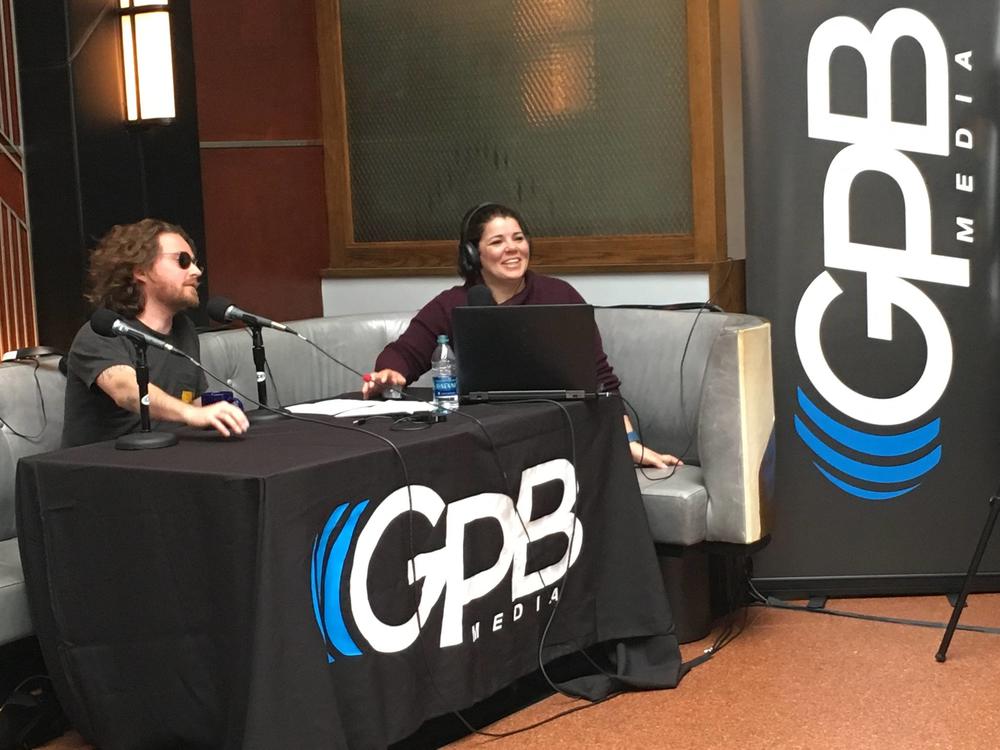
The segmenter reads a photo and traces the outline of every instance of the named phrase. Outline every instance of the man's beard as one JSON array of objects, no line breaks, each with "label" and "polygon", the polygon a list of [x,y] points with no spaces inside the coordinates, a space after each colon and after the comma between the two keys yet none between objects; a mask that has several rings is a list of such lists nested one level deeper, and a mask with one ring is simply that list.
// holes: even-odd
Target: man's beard
[{"label": "man's beard", "polygon": [[193,309],[199,307],[201,301],[198,292],[198,288],[196,287],[185,286],[181,296],[182,309]]}]

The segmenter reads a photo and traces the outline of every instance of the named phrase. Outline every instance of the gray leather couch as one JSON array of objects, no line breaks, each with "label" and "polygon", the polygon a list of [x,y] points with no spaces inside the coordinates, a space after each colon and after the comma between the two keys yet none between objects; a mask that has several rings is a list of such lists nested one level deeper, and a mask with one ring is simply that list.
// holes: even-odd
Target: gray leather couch
[{"label": "gray leather couch", "polygon": [[15,525],[14,491],[16,464],[20,457],[60,448],[63,421],[65,378],[58,369],[59,356],[45,356],[0,363],[0,459],[0,646],[24,637],[32,633]]},{"label": "gray leather couch", "polygon": [[[683,456],[687,465],[674,472],[639,470],[638,479],[654,539],[658,544],[676,619],[684,619],[684,602],[694,589],[705,594],[689,634],[697,638],[707,625],[707,582],[701,555],[692,567],[688,552],[714,542],[748,546],[767,534],[766,513],[771,487],[769,459],[774,422],[770,351],[770,324],[753,316],[709,312],[632,309],[598,309],[596,315],[608,356],[622,381],[624,395],[637,412],[643,440],[653,448]],[[59,447],[62,426],[64,378],[57,370],[55,357],[45,357],[35,372],[35,360],[0,364],[0,416],[17,431],[35,438],[16,437],[7,425],[0,430],[0,644],[31,633],[14,525],[14,475],[18,457]],[[265,330],[264,337],[270,372],[270,404],[286,405],[360,389],[360,376],[336,364],[307,343],[291,335]],[[381,349],[404,330],[412,313],[315,318],[289,323],[294,329],[349,366],[367,372]],[[244,329],[204,333],[201,337],[201,362],[221,380],[210,380],[210,390],[234,387],[254,397],[257,391],[249,335]],[[34,375],[46,406],[44,420]],[[417,385],[428,385],[426,375]]]}]

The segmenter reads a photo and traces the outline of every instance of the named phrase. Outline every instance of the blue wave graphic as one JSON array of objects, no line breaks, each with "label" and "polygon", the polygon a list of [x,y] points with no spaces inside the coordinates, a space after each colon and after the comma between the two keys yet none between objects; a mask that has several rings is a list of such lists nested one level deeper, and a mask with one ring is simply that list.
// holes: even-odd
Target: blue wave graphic
[{"label": "blue wave graphic", "polygon": [[348,503],[344,503],[336,508],[328,519],[322,531],[314,541],[311,558],[311,588],[314,617],[321,632],[326,637],[322,613],[322,579],[324,568],[319,550],[326,549],[330,535],[348,507]]},{"label": "blue wave graphic", "polygon": [[[899,458],[922,451],[930,446],[940,436],[941,420],[937,418],[919,428],[895,435],[879,435],[850,428],[831,417],[813,403],[801,388],[796,388],[799,406],[815,427],[819,435],[811,429],[799,415],[794,415],[795,429],[800,438],[819,460],[813,464],[824,478],[843,491],[864,500],[881,501],[893,499],[909,493],[921,485],[916,480],[935,468],[941,460],[942,450],[940,444],[917,459],[895,464],[871,463],[848,456],[830,443],[845,447],[862,457]],[[855,481],[884,487],[860,487]],[[883,485],[897,485],[890,488]]]},{"label": "blue wave graphic", "polygon": [[821,467],[818,463],[814,462],[814,466],[832,483],[844,491],[863,499],[870,500],[886,500],[895,498],[908,493],[920,485],[916,484],[897,491],[875,491],[857,487],[837,478]]},{"label": "blue wave graphic", "polygon": [[796,414],[795,419],[796,431],[806,444],[821,458],[839,471],[855,478],[877,483],[899,483],[911,481],[927,473],[940,461],[941,447],[937,447],[925,456],[915,461],[894,466],[873,465],[851,459],[826,445],[809,430]]},{"label": "blue wave graphic", "polygon": [[[347,656],[358,656],[362,653],[350,635],[344,617],[341,605],[342,580],[345,563],[358,522],[368,503],[366,499],[352,509],[347,519],[331,544],[330,539],[350,503],[343,503],[335,509],[314,542],[312,554],[311,576],[313,609],[317,624],[329,648]],[[334,655],[328,652],[328,661],[334,661]]]},{"label": "blue wave graphic", "polygon": [[820,410],[806,395],[800,387],[797,391],[799,405],[815,426],[839,443],[857,452],[882,457],[897,457],[918,451],[929,445],[940,433],[940,417],[925,425],[915,430],[897,435],[877,435],[852,429],[839,423]]}]

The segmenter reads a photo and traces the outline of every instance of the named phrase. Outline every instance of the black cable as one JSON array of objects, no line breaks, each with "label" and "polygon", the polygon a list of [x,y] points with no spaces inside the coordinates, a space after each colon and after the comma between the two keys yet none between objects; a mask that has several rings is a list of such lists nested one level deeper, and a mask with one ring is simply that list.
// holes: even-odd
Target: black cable
[{"label": "black cable", "polygon": [[[706,309],[715,312],[723,312],[722,308],[714,304],[711,297],[704,303],[686,303],[676,306],[641,306],[640,309],[677,310],[683,310],[698,309],[688,333],[682,353],[679,369],[679,390],[682,420],[689,441],[678,458],[682,459],[686,458],[693,442],[693,435],[689,429],[685,405],[684,380],[684,366],[695,327],[701,315]],[[636,431],[642,443],[638,412],[634,406],[623,397],[624,401],[636,419]],[[719,292],[723,288],[732,270],[733,261],[730,257],[727,273],[719,288]],[[658,481],[669,478],[676,472],[676,463],[668,477],[656,478],[649,477],[643,472],[647,479]],[[634,307],[632,306],[615,306],[615,309],[622,307]]]},{"label": "black cable", "polygon": [[37,356],[34,360],[33,377],[34,379],[42,416],[42,426],[36,434],[30,435],[23,433],[12,427],[7,419],[0,415],[0,425],[4,426],[14,435],[25,440],[32,441],[38,440],[44,433],[47,427],[47,415],[43,393],[38,376],[38,370],[40,366],[40,362]]},{"label": "black cable", "polygon": [[[748,590],[754,600],[750,606],[761,606],[787,610],[817,613],[860,620],[938,629],[945,629],[948,624],[943,622],[919,620],[876,615],[871,615],[841,610],[834,610],[826,608],[815,608],[804,605],[797,605],[789,603],[775,597],[765,595],[759,591],[751,578],[748,574],[747,579]],[[994,627],[958,624],[957,629],[975,632],[1000,635],[1000,628]]]},{"label": "black cable", "polygon": [[306,342],[326,357],[340,366],[364,379],[365,374],[341,361],[327,352],[305,336],[299,333],[295,333],[296,337]]},{"label": "black cable", "polygon": [[[538,660],[539,670],[546,682],[553,691],[570,699],[578,700],[583,697],[568,692],[559,687],[550,677],[545,669],[542,654],[546,637],[562,600],[561,596],[551,611],[543,631],[538,650]],[[553,405],[560,409],[566,419],[569,430],[571,462],[575,478],[577,469],[575,432],[571,416],[562,403],[549,399],[520,399],[504,403],[515,404],[544,403]],[[456,410],[448,412],[471,420],[478,425],[489,442],[492,454],[504,481],[504,488],[513,501],[514,497],[514,489],[499,459],[499,452],[492,437],[482,422],[470,414]],[[574,501],[570,509],[573,520],[567,551],[567,570],[562,579],[563,588],[565,591],[576,528],[576,505],[579,495],[578,486],[573,488],[574,494]],[[527,540],[531,541],[525,520],[521,515],[514,500],[514,511]],[[582,649],[577,649],[596,669],[606,676],[613,677],[599,665]],[[549,584],[545,581],[541,569],[535,572],[542,584],[542,588],[547,588]]]},{"label": "black cable", "polygon": [[[576,509],[579,498],[579,481],[577,475],[577,459],[575,431],[570,414],[563,404],[549,399],[524,399],[509,403],[545,403],[554,405],[560,409],[566,419],[569,430],[571,462],[574,472],[574,479],[577,486],[572,488],[574,499],[569,511],[572,521],[567,551],[567,566],[562,578],[562,587],[565,592],[569,578],[577,520]],[[565,697],[577,700],[583,697],[566,691],[553,681],[546,670],[543,659],[544,645],[550,629],[563,598],[561,595],[557,600],[550,613],[542,632],[538,647],[538,659],[539,669],[544,679],[551,689]],[[515,512],[520,520],[526,536],[530,541],[524,521],[516,510],[515,503]],[[605,672],[589,658],[582,650],[578,649],[595,667]],[[540,570],[536,572],[544,587],[547,587]]]},{"label": "black cable", "polygon": [[[225,380],[210,371],[194,358],[185,353],[181,354],[217,381],[228,384],[237,395],[260,408],[300,421],[366,434],[383,442],[391,447],[401,467],[409,503],[408,524],[409,558],[410,573],[415,583],[410,587],[414,600],[414,609],[419,632],[423,627],[416,590],[415,550],[413,540],[413,502],[408,470],[403,455],[392,441],[378,434],[353,425],[345,425],[313,418],[263,405],[234,387],[231,380]],[[611,694],[603,699],[586,704],[532,725],[502,733],[489,732],[473,727],[457,709],[450,711],[463,725],[471,733],[493,738],[501,738],[534,728],[569,713],[595,705],[615,696]],[[582,697],[562,691],[548,676],[541,661],[541,653],[545,638],[562,598],[561,596],[555,604],[544,629],[539,648],[539,666],[545,680],[553,690],[571,699],[578,699]],[[493,455],[504,479],[505,488],[509,488],[509,478],[500,461],[494,441],[480,420],[471,415],[456,410],[448,414],[456,414],[470,419],[478,424],[491,445]],[[418,638],[420,642],[419,650],[432,686],[443,705],[447,703],[433,675],[423,640]],[[575,507],[579,489],[574,486],[574,502],[571,510],[573,521],[567,554],[567,570],[562,579],[564,590],[568,576],[576,527]],[[571,430],[571,451],[573,458],[574,477],[576,476],[575,441],[571,418],[564,406],[557,402],[538,399],[530,401],[556,404],[566,416]],[[517,504],[511,489],[511,498],[515,512],[529,541],[526,524],[517,509]],[[541,571],[536,571],[544,587],[547,585],[541,575]],[[340,364],[338,360],[329,357]]]},{"label": "black cable", "polygon": [[[553,681],[546,670],[543,658],[544,644],[562,600],[560,596],[550,613],[540,639],[538,650],[538,660],[539,670],[546,682],[553,691],[571,700],[582,700],[585,696],[569,692]],[[577,458],[575,431],[571,416],[563,403],[549,399],[521,399],[508,402],[520,404],[535,403],[552,404],[561,410],[569,428],[571,462],[576,478]],[[573,519],[567,550],[567,568],[561,580],[564,592],[567,587],[576,527],[576,506],[579,499],[579,484],[577,479],[577,486],[574,490],[574,501],[569,510]],[[577,648],[576,652],[585,658],[598,672],[611,679],[618,677],[610,673],[600,665],[583,649]],[[552,717],[552,719],[559,718],[567,713],[596,705],[625,692],[617,691],[597,700],[589,701],[587,705],[577,707],[567,712]],[[515,505],[515,511],[524,531],[526,538],[530,539],[525,523]],[[536,573],[544,588],[548,586],[539,569]],[[512,734],[540,725],[550,719],[528,727],[512,731]],[[490,437],[484,426],[480,423],[485,433]],[[474,419],[471,415],[462,415]],[[497,449],[493,445],[494,455]]]},{"label": "black cable", "polygon": [[[572,523],[567,549],[567,566],[562,578],[562,587],[565,592],[569,576],[576,526],[576,506],[579,496],[578,488],[575,432],[571,416],[563,404],[550,399],[527,399],[508,402],[517,404],[542,403],[555,405],[563,413],[569,428],[571,461],[577,486],[573,488],[574,500],[570,508]],[[448,414],[464,417],[477,424],[490,445],[492,455],[503,480],[504,487],[513,504],[513,508],[527,540],[531,541],[527,526],[517,507],[517,500],[508,475],[499,458],[499,452],[492,436],[481,421],[473,415],[456,410]],[[489,732],[474,728],[456,709],[451,711],[471,733],[494,738],[502,738],[535,728],[573,712],[594,706],[616,696],[619,692],[571,709],[530,725],[503,733]],[[539,642],[538,653],[539,670],[544,680],[553,691],[571,700],[581,700],[583,696],[571,693],[560,687],[547,673],[543,659],[544,643],[563,598],[561,595],[553,607],[546,622]],[[583,649],[577,649],[595,668],[606,676],[613,677],[599,665]],[[542,575],[542,570],[534,571],[545,589],[548,585]],[[418,630],[421,626],[418,603],[415,608],[418,621]],[[440,699],[444,700],[432,677],[431,680]],[[431,673],[430,665],[426,663],[426,653],[422,651],[427,671]],[[415,558],[411,537],[410,559]],[[410,521],[412,525],[412,497]]]},{"label": "black cable", "polygon": [[422,419],[415,415],[408,415],[394,418],[392,423],[389,429],[395,431],[419,431],[429,429],[434,423],[426,419]]},{"label": "black cable", "polygon": [[[481,421],[473,415],[456,410],[447,412],[451,415],[459,416],[475,423],[486,438],[490,447],[490,451],[502,480],[503,488],[512,499],[514,499],[514,488],[508,474],[504,468],[499,457],[499,452],[492,436]],[[517,510],[515,501],[515,511],[523,530],[527,537],[527,529],[524,521]],[[407,393],[404,397],[409,399],[410,397]]]},{"label": "black cable", "polygon": [[[734,575],[730,575],[728,570],[725,576],[726,586],[726,597],[725,604],[727,612],[723,628],[710,648],[713,655],[730,643],[744,631],[749,617],[749,610],[746,602],[740,602],[741,583],[750,580],[748,566],[750,561],[746,558],[742,578],[738,578]],[[743,621],[734,631],[736,614],[738,610],[743,610]]]},{"label": "black cable", "polygon": [[265,368],[267,375],[268,383],[272,386],[271,390],[271,394],[276,402],[277,408],[285,408],[282,403],[282,399],[280,397],[278,386],[274,378],[270,367],[270,363],[265,358]]},{"label": "black cable", "polygon": [[[824,608],[811,608],[806,605],[796,605],[785,602],[775,597],[765,597],[765,601],[752,605],[788,610],[815,613],[860,620],[938,629],[943,629],[947,628],[947,623],[943,622],[920,620],[874,615],[867,615],[862,613]],[[1000,635],[1000,627],[994,627],[958,624],[956,629],[989,634]]]},{"label": "black cable", "polygon": [[[676,463],[671,466],[669,471],[664,477],[653,477],[648,474],[649,467],[643,466],[640,459],[640,463],[637,467],[645,478],[650,481],[664,481],[674,476],[680,464]],[[635,421],[635,429],[640,442],[643,446],[643,451],[645,451],[645,444],[642,439],[641,422],[638,411],[623,395],[621,397]],[[689,441],[682,452],[674,457],[680,460],[685,460],[692,443],[692,441],[689,434]]]},{"label": "black cable", "polygon": [[[725,312],[722,308],[714,303],[714,295],[710,295],[709,299],[704,303],[683,303],[676,305],[624,305],[612,306],[604,309],[642,309],[669,310],[698,310],[688,332],[682,352],[679,368],[679,390],[682,422],[689,441],[677,458],[685,461],[694,441],[694,435],[689,428],[685,404],[684,377],[684,367],[693,333],[700,317],[706,310],[713,312]],[[679,465],[675,463],[668,474],[662,477],[653,477],[647,474],[647,467],[642,466],[642,457],[645,451],[645,444],[643,440],[638,411],[623,395],[623,400],[635,419],[635,429],[644,450],[640,457],[639,469],[648,481],[663,481],[673,477]],[[734,259],[729,258],[726,274],[716,292],[721,292],[728,281],[734,266]]]}]

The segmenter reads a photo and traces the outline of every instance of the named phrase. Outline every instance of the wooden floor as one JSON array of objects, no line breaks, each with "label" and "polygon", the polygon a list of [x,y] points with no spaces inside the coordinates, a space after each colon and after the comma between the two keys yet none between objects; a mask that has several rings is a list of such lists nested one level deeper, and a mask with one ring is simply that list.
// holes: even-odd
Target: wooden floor
[{"label": "wooden floor", "polygon": [[[687,675],[677,689],[625,695],[563,717],[538,728],[502,739],[469,736],[448,747],[499,750],[506,748],[643,748],[752,750],[756,748],[953,748],[957,750],[1000,749],[1000,635],[958,631],[944,664],[934,660],[942,630],[857,620],[821,614],[751,607],[744,632],[716,656]],[[827,608],[910,619],[946,621],[951,608],[944,596],[830,600]],[[512,731],[580,704],[554,695],[489,727],[492,732]],[[1000,627],[1000,594],[971,596],[961,624]],[[78,737],[69,736],[45,746],[47,750],[81,750],[87,747]],[[698,654],[712,639],[682,647],[686,659]]]}]

